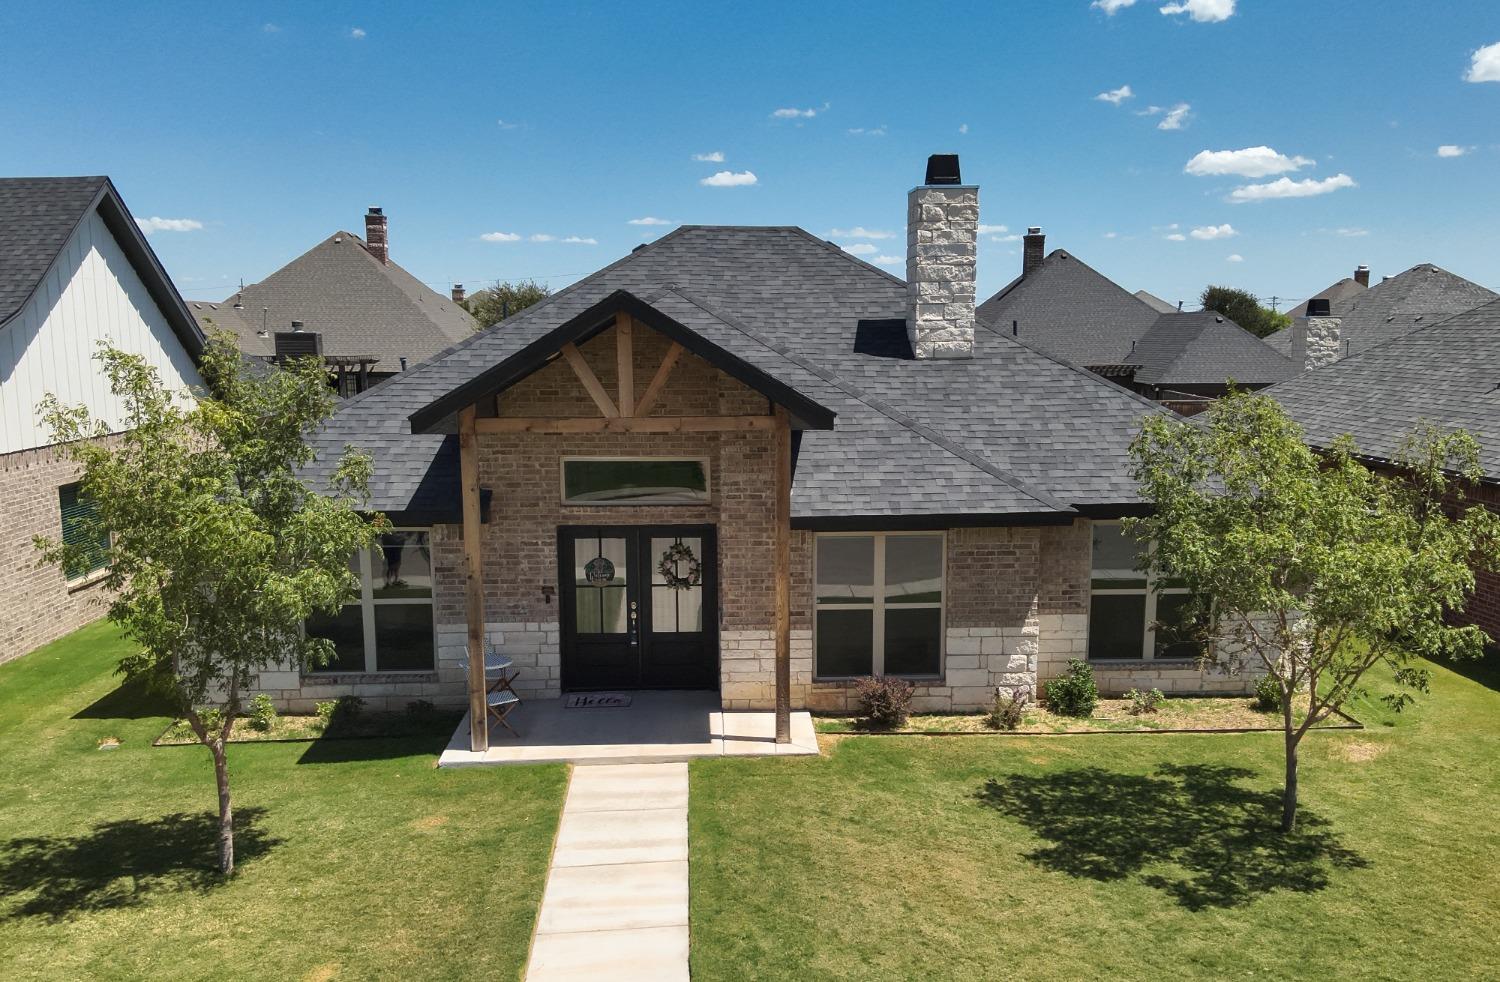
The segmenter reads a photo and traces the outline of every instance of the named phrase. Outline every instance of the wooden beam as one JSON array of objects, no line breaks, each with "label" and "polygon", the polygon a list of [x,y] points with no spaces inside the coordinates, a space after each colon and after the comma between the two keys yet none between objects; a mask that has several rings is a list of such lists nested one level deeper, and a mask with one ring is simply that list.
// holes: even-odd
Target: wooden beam
[{"label": "wooden beam", "polygon": [[685,350],[680,344],[673,341],[641,399],[635,407],[635,415],[643,417],[647,416],[661,393],[675,365]]},{"label": "wooden beam", "polygon": [[477,432],[492,434],[527,433],[560,434],[595,433],[672,433],[697,432],[772,431],[778,426],[773,416],[737,415],[731,416],[641,417],[502,417],[477,419]]},{"label": "wooden beam", "polygon": [[616,342],[618,394],[618,407],[621,417],[631,417],[635,415],[632,319],[628,313],[621,313],[616,315]]},{"label": "wooden beam", "polygon": [[775,741],[780,744],[790,743],[790,551],[791,433],[789,416],[785,408],[778,405],[775,409],[775,437],[774,528],[775,652],[774,663],[775,685]]},{"label": "wooden beam", "polygon": [[616,418],[620,416],[619,411],[575,345],[570,341],[561,346],[561,352],[583,386],[605,417]]},{"label": "wooden beam", "polygon": [[472,405],[459,412],[463,550],[465,559],[468,681],[471,751],[482,752],[488,749],[488,711],[485,672],[484,632],[485,628],[484,596],[482,574],[482,537],[476,409]]}]

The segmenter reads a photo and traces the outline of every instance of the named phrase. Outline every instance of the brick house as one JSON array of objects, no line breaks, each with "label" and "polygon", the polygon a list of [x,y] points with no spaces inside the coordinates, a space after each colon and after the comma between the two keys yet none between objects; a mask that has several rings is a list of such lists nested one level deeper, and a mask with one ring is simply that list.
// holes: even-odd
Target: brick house
[{"label": "brick house", "polygon": [[108,177],[0,179],[0,662],[15,658],[102,615],[98,569],[38,568],[33,536],[65,539],[81,527],[75,518],[90,505],[78,495],[76,466],[59,458],[35,407],[48,392],[68,403],[86,405],[96,418],[118,420],[122,407],[93,357],[97,343],[106,339],[126,351],[144,356],[169,386],[179,389],[201,384],[195,364],[204,343],[197,326]]},{"label": "brick house", "polygon": [[[322,669],[263,672],[258,686],[292,709],[345,692],[394,707],[413,699],[483,706],[482,660],[464,656],[489,644],[513,658],[522,696],[557,697],[562,691],[676,687],[718,690],[724,708],[846,708],[853,678],[876,673],[910,678],[924,710],[986,707],[997,689],[1029,693],[1075,658],[1090,658],[1106,691],[1148,685],[1179,692],[1244,692],[1250,681],[1210,664],[1166,629],[1182,599],[1141,579],[1115,520],[1143,507],[1128,473],[1128,444],[1144,415],[1164,411],[1151,401],[974,320],[979,188],[959,183],[957,158],[934,157],[925,183],[908,193],[908,276],[901,280],[796,227],[683,227],[346,403],[316,436],[325,468],[348,443],[370,451],[376,467],[371,506],[389,515],[395,531],[352,563],[363,585],[357,601],[308,628],[335,641],[338,659]],[[481,710],[472,742],[487,744]]]}]

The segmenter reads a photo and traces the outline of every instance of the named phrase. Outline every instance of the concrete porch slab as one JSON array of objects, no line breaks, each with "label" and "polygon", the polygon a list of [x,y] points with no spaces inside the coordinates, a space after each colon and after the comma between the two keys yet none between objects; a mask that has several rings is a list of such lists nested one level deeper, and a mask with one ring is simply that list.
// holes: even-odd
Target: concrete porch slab
[{"label": "concrete porch slab", "polygon": [[447,767],[556,762],[583,764],[614,764],[683,761],[701,757],[742,756],[814,755],[819,752],[811,717],[806,711],[792,713],[792,742],[781,746],[774,742],[774,713],[721,711],[717,692],[635,691],[629,708],[566,709],[561,699],[528,699],[507,718],[521,735],[514,738],[501,728],[491,727],[491,748],[480,754],[469,750],[468,716],[461,721],[438,764]]}]

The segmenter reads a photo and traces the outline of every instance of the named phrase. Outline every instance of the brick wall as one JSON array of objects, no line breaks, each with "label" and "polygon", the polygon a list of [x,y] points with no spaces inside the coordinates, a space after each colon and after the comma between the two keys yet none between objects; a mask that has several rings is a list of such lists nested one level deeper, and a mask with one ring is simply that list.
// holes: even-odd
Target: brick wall
[{"label": "brick wall", "polygon": [[54,447],[0,455],[0,663],[13,659],[103,616],[108,595],[97,583],[97,577],[71,586],[58,566],[36,566],[40,554],[33,548],[33,536],[40,535],[56,540],[62,536],[58,487],[77,481],[78,469],[71,461],[58,458]]}]

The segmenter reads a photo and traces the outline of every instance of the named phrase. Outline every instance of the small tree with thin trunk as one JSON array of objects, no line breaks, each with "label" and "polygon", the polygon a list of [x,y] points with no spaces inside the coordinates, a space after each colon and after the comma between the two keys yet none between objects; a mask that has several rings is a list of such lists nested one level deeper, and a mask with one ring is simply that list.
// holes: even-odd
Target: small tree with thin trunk
[{"label": "small tree with thin trunk", "polygon": [[1474,439],[1420,424],[1406,442],[1396,477],[1375,472],[1359,463],[1354,443],[1346,437],[1321,455],[1308,448],[1301,430],[1270,397],[1233,392],[1193,423],[1153,415],[1132,446],[1135,474],[1154,510],[1150,517],[1126,520],[1127,532],[1154,545],[1142,561],[1160,577],[1185,582],[1196,597],[1192,611],[1214,656],[1236,671],[1264,671],[1280,687],[1286,766],[1281,829],[1293,830],[1297,805],[1297,749],[1302,736],[1362,691],[1362,679],[1377,664],[1390,667],[1399,686],[1386,700],[1398,711],[1428,685],[1420,658],[1478,656],[1489,639],[1479,628],[1450,621],[1475,588],[1475,568],[1500,569],[1500,518],[1481,506],[1469,507],[1464,490],[1481,476]]},{"label": "small tree with thin trunk", "polygon": [[356,589],[348,556],[371,543],[384,519],[367,519],[357,509],[370,475],[370,459],[346,447],[327,496],[307,487],[297,473],[315,457],[302,435],[329,415],[334,405],[324,369],[313,358],[267,372],[247,372],[232,342],[222,335],[211,340],[200,367],[210,391],[197,397],[163,388],[158,373],[141,358],[104,345],[97,356],[123,409],[123,418],[106,422],[48,396],[40,408],[64,454],[81,464],[81,492],[96,508],[77,544],[37,540],[45,560],[69,568],[107,562],[108,615],[140,649],[122,660],[119,671],[165,695],[212,755],[218,793],[220,870],[234,871],[233,822],[226,745],[255,673],[283,662],[321,664],[333,656],[331,641],[303,636],[302,624],[314,611],[335,612]]}]

